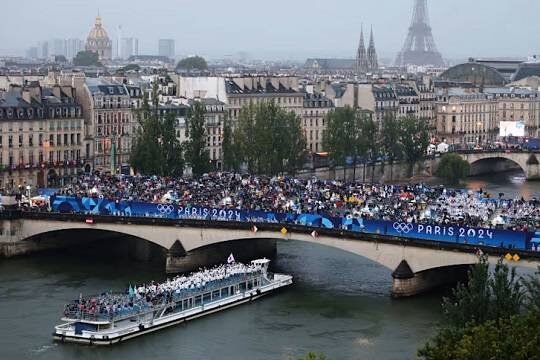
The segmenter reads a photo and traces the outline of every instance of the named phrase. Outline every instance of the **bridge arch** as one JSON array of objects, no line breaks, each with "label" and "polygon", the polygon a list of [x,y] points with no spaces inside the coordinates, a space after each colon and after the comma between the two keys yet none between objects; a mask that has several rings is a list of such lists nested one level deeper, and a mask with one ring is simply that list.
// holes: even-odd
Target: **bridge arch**
[{"label": "bridge arch", "polygon": [[474,176],[498,172],[502,172],[516,170],[521,170],[525,174],[527,169],[521,164],[517,161],[508,157],[502,156],[495,156],[493,157],[488,157],[480,158],[470,162],[470,175]]}]

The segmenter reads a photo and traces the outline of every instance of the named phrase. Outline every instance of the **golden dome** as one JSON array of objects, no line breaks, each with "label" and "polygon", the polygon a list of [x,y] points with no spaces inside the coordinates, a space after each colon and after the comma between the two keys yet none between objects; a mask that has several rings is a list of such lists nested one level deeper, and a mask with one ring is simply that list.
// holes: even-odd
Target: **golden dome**
[{"label": "golden dome", "polygon": [[95,22],[94,26],[90,32],[88,36],[88,39],[97,40],[110,40],[106,31],[102,26],[102,21],[100,16],[97,16]]}]

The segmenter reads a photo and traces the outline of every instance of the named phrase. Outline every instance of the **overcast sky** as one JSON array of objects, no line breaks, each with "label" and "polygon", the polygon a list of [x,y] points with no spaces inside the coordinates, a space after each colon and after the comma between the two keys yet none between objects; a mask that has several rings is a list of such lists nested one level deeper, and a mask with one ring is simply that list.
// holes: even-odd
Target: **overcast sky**
[{"label": "overcast sky", "polygon": [[[0,23],[0,54],[23,54],[25,49],[41,40],[57,38],[86,38],[99,8],[105,27],[111,38],[116,38],[118,25],[122,26],[124,37],[137,37],[140,41],[140,54],[157,54],[157,39],[172,38],[176,40],[176,50],[179,55],[199,54],[215,58],[237,53],[243,51],[253,58],[303,59],[307,57],[353,57],[357,46],[361,22],[366,30],[373,24],[378,52],[383,57],[393,57],[403,44],[411,16],[412,0],[137,0],[2,0],[2,19]],[[436,43],[443,56],[450,58],[474,56],[525,56],[540,52],[540,0],[429,0],[430,19]]]}]

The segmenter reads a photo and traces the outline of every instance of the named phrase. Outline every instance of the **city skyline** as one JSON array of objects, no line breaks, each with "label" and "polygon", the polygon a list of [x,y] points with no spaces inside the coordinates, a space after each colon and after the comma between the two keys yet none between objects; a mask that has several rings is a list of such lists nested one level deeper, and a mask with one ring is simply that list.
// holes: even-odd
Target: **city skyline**
[{"label": "city skyline", "polygon": [[[341,0],[329,7],[327,2],[319,1],[287,3],[281,0],[272,3],[272,8],[265,8],[264,17],[268,21],[260,22],[261,16],[257,11],[246,14],[246,8],[252,9],[252,5],[244,0],[236,0],[226,3],[200,4],[191,0],[185,0],[176,2],[160,0],[150,3],[137,0],[128,2],[123,0],[113,2],[98,0],[93,2],[53,0],[44,4],[36,0],[27,0],[36,11],[28,12],[12,3],[5,4],[6,11],[11,14],[0,26],[1,33],[11,37],[0,36],[0,55],[23,55],[26,49],[42,40],[76,38],[85,39],[99,10],[104,26],[112,38],[116,38],[118,26],[122,25],[122,36],[140,39],[140,54],[157,54],[159,38],[175,39],[177,55],[199,54],[212,58],[226,57],[239,52],[245,52],[251,57],[290,60],[300,60],[310,57],[354,57],[362,23],[373,26],[380,58],[391,58],[400,50],[410,22],[412,1],[383,0],[382,2]],[[526,56],[539,52],[538,45],[534,45],[523,35],[535,33],[540,29],[540,24],[534,21],[534,15],[540,8],[540,3],[530,0],[519,0],[511,2],[479,0],[472,5],[464,0],[456,0],[449,3],[429,2],[430,19],[435,39],[443,56],[450,59],[472,56]],[[16,20],[22,17],[41,28],[38,36],[32,29],[18,28],[16,33],[7,30],[17,26]],[[143,19],[160,19],[159,24],[142,24]],[[64,16],[62,21],[50,22],[45,19]],[[138,8],[138,12],[125,13],[127,8]]]}]

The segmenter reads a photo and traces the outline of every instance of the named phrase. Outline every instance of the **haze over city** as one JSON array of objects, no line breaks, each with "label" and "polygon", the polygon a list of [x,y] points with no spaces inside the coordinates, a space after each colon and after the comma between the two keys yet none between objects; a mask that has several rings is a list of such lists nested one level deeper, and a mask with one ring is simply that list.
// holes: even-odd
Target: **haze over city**
[{"label": "haze over city", "polygon": [[[0,55],[22,55],[27,47],[41,41],[56,38],[76,38],[85,39],[99,10],[105,27],[112,38],[116,38],[118,25],[122,25],[122,35],[139,38],[141,54],[156,54],[158,38],[176,39],[178,55],[201,54],[214,59],[242,52],[253,58],[288,59],[302,60],[308,57],[353,57],[357,46],[361,23],[366,31],[373,25],[377,47],[382,58],[391,58],[401,49],[411,17],[411,2],[394,0],[339,0],[332,2],[313,0],[258,2],[243,0],[219,1],[171,0],[144,1],[140,0],[98,0],[94,1],[72,0],[24,0],[24,6],[15,1],[3,2],[4,19],[0,25]],[[524,34],[537,34],[540,29],[536,16],[540,11],[540,2],[533,0],[504,1],[500,0],[453,1],[429,1],[430,18],[436,43],[445,58],[462,58],[470,56],[507,56],[524,57],[540,51],[539,46]]]}]

